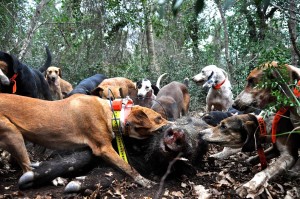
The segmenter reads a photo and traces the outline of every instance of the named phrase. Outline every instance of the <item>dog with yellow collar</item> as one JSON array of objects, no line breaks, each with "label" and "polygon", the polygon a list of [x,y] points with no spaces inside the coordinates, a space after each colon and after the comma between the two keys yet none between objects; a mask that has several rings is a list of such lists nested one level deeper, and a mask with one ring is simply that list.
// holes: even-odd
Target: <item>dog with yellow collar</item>
[{"label": "dog with yellow collar", "polygon": [[[75,94],[68,98],[56,101],[48,101],[16,95],[2,94],[0,100],[0,147],[10,153],[18,162],[24,173],[32,170],[29,157],[25,145],[25,140],[44,146],[51,149],[66,150],[70,150],[87,146],[91,148],[93,154],[100,157],[114,165],[134,179],[136,183],[146,187],[152,185],[152,182],[144,178],[125,161],[119,156],[112,146],[112,141],[116,135],[113,131],[112,123],[113,115],[113,111],[107,101],[96,96],[91,96],[79,94]],[[142,139],[146,138],[168,123],[161,115],[150,109],[138,106],[132,106],[131,110],[127,117],[125,126],[126,128],[125,135],[131,137]]]}]

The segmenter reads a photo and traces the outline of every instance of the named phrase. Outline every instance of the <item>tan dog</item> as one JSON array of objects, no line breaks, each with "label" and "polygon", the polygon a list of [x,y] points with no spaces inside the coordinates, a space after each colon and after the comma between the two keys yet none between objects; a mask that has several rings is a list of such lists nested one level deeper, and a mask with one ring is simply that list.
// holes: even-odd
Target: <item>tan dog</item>
[{"label": "tan dog", "polygon": [[49,85],[50,91],[53,98],[54,99],[58,100],[63,99],[66,95],[68,93],[72,91],[73,89],[72,85],[68,82],[66,80],[62,79],[62,73],[60,68],[59,67],[51,66],[46,70],[45,75],[45,77]]},{"label": "tan dog", "polygon": [[131,96],[132,94],[130,93],[135,92],[136,88],[135,83],[133,82],[129,79],[122,77],[116,77],[114,78],[109,78],[104,80],[99,84],[97,88],[92,91],[92,95],[100,96],[101,98],[106,99],[110,99],[123,98],[127,96]]},{"label": "tan dog", "polygon": [[[144,178],[120,157],[114,149],[111,142],[115,137],[112,127],[112,121],[113,114],[108,101],[95,96],[91,96],[79,94],[75,94],[70,97],[61,100],[53,101],[48,101],[16,95],[4,94],[0,94],[0,147],[12,154],[16,159],[23,170],[23,172],[30,171],[30,160],[28,156],[24,142],[24,139],[48,148],[65,150],[89,146],[94,154],[101,157],[117,167],[133,178],[136,182],[144,186],[150,186],[152,182]],[[168,123],[162,116],[148,108],[138,106],[134,106],[128,116],[126,122],[124,135],[140,139],[145,138],[151,135],[160,128]]]}]

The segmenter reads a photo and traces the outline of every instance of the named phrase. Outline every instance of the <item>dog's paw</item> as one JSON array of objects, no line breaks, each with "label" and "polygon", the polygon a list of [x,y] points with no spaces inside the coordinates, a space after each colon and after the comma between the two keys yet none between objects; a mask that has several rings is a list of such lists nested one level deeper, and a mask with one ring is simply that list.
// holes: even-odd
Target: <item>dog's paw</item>
[{"label": "dog's paw", "polygon": [[134,179],[136,183],[140,184],[142,186],[147,188],[151,188],[152,186],[156,184],[156,183],[143,177],[140,175],[138,176]]},{"label": "dog's paw", "polygon": [[256,174],[253,179],[243,185],[236,190],[237,193],[240,197],[245,198],[254,198],[258,196],[267,188],[268,184],[268,180],[267,175],[263,172],[259,172],[261,173]]},{"label": "dog's paw", "polygon": [[20,178],[18,182],[18,185],[20,189],[24,189],[29,188],[33,186],[34,176],[34,172],[30,171],[29,171],[25,173],[20,177]]},{"label": "dog's paw", "polygon": [[77,192],[81,190],[81,184],[83,184],[79,181],[72,181],[68,183],[64,190],[65,193],[70,193]]}]

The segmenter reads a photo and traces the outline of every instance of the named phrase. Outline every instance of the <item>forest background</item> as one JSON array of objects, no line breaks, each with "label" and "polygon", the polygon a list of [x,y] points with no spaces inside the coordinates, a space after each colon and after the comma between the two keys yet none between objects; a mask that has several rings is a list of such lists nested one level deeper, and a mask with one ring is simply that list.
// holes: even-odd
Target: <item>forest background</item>
[{"label": "forest background", "polygon": [[[299,40],[300,28],[300,0],[191,0],[176,0],[170,1],[162,0],[39,0],[0,0],[0,50],[16,55],[23,62],[30,66],[37,68],[45,63],[45,45],[49,46],[53,59],[52,64],[62,69],[63,78],[71,82],[74,86],[83,79],[98,73],[104,74],[109,77],[123,76],[135,81],[145,77],[155,82],[160,74],[168,73],[162,84],[168,83],[172,81],[182,81],[186,77],[190,78],[199,73],[204,66],[214,64],[228,71],[233,88],[234,97],[240,92],[245,83],[246,76],[252,68],[265,61],[274,60],[299,66],[300,48]],[[204,90],[200,88],[190,81],[191,105],[191,110],[197,110],[203,106],[206,94]]]}]

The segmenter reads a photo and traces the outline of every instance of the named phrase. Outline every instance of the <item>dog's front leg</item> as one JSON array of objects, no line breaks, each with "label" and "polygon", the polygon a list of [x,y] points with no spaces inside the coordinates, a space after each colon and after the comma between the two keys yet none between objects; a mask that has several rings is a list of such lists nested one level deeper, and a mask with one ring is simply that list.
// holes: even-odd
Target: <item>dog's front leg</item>
[{"label": "dog's front leg", "polygon": [[264,190],[264,189],[267,185],[268,180],[288,169],[294,164],[295,160],[290,154],[286,151],[278,158],[276,162],[275,162],[264,170],[256,174],[251,180],[240,187],[236,190],[237,193],[240,197],[245,198],[253,198],[261,194]]},{"label": "dog's front leg", "polygon": [[240,152],[241,152],[241,148],[235,148],[235,149],[228,147],[224,147],[222,151],[218,153],[211,155],[208,157],[219,159],[225,159],[232,155],[237,153]]},{"label": "dog's front leg", "polygon": [[105,146],[101,148],[100,153],[101,154],[95,154],[101,156],[103,159],[111,163],[116,166],[124,172],[133,178],[135,182],[145,187],[150,187],[155,184],[155,183],[143,177],[133,168],[120,157],[114,149],[110,146]]}]

